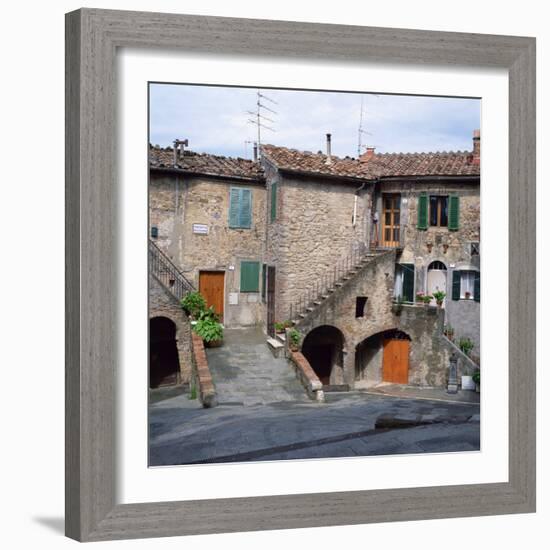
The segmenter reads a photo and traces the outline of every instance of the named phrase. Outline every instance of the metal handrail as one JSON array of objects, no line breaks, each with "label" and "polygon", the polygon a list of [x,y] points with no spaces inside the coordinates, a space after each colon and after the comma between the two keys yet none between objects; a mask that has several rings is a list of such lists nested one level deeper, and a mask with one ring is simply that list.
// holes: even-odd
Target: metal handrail
[{"label": "metal handrail", "polygon": [[289,319],[292,321],[297,321],[301,315],[306,314],[308,309],[315,305],[315,302],[321,302],[330,291],[335,289],[336,283],[341,282],[343,278],[349,276],[352,271],[357,267],[364,258],[367,251],[367,245],[362,242],[352,243],[349,254],[345,255],[323,274],[293,302],[290,304],[289,313]]},{"label": "metal handrail", "polygon": [[149,238],[149,268],[151,272],[179,302],[187,293],[195,290],[194,286],[185,276],[181,271],[163,251]]}]

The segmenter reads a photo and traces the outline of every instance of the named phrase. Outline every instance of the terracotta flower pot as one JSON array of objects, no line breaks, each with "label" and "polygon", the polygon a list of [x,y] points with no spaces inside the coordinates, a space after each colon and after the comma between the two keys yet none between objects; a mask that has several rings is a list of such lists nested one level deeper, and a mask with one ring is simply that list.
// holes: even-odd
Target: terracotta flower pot
[{"label": "terracotta flower pot", "polygon": [[221,347],[223,344],[223,339],[218,339],[220,340],[212,340],[208,342],[205,342],[206,347],[211,348]]}]

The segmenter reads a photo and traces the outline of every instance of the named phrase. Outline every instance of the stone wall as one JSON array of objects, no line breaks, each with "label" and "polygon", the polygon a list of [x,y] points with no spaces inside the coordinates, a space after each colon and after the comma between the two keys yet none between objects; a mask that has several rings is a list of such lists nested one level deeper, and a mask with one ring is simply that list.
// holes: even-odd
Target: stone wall
[{"label": "stone wall", "polygon": [[[260,298],[260,293],[240,293],[240,261],[245,260],[263,262],[265,243],[266,197],[265,185],[252,182],[246,183],[229,180],[177,176],[173,174],[163,175],[152,173],[149,190],[150,226],[157,225],[159,234],[156,242],[193,283],[199,289],[199,271],[219,271],[225,273],[224,324],[230,327],[260,324],[265,319],[265,307]],[[231,186],[252,189],[252,223],[250,229],[234,229],[229,227],[229,197]],[[208,234],[197,234],[193,232],[193,224],[205,224],[208,228]],[[237,304],[229,304],[229,294],[236,294]]]},{"label": "stone wall", "polygon": [[[392,312],[392,303],[394,280],[395,251],[388,251],[376,257],[297,326],[304,338],[315,328],[326,325],[336,327],[344,335],[343,366],[340,372],[334,367],[330,380],[330,384],[348,384],[352,387],[361,386],[361,382],[377,382],[381,380],[382,357],[378,346],[374,346],[367,352],[374,361],[374,371],[367,373],[357,373],[355,355],[358,345],[360,353],[366,351],[360,346],[367,339],[385,331],[397,329],[405,333],[411,338],[409,372],[409,383],[415,385],[443,386],[446,382],[449,355],[446,347],[442,345],[440,340],[444,321],[444,312],[438,307],[404,306],[400,314]],[[356,317],[356,300],[358,296],[368,298],[363,317]]]},{"label": "stone wall", "polygon": [[[320,277],[328,273],[340,259],[348,255],[353,244],[366,242],[368,213],[370,206],[370,195],[365,191],[355,195],[360,184],[317,178],[307,179],[282,175],[265,163],[268,189],[268,216],[270,212],[271,186],[276,181],[278,186],[277,201],[277,217],[273,223],[268,217],[267,233],[266,262],[276,267],[276,308],[275,317],[278,322],[284,320],[289,316],[290,304],[297,300],[306,290],[316,284]],[[356,223],[351,222],[357,196]]]},{"label": "stone wall", "polygon": [[[401,241],[402,251],[396,260],[400,263],[415,264],[415,292],[427,292],[427,276],[428,266],[434,261],[442,262],[447,267],[446,291],[447,297],[445,301],[446,322],[455,327],[455,339],[468,336],[475,342],[474,353],[479,354],[480,336],[480,310],[479,303],[469,300],[452,301],[452,274],[454,270],[466,269],[479,270],[480,260],[479,255],[471,256],[471,243],[480,243],[480,202],[479,183],[468,182],[454,183],[439,183],[396,182],[383,184],[378,190],[376,203],[380,219],[382,221],[382,193],[401,193]],[[460,197],[459,220],[459,230],[451,231],[446,227],[428,227],[427,231],[417,229],[418,197],[423,192],[429,195],[445,195],[456,194]]]},{"label": "stone wall", "polygon": [[150,274],[149,279],[149,318],[160,317],[165,317],[171,320],[176,326],[176,345],[178,350],[178,354],[180,369],[180,381],[186,384],[190,382],[192,367],[191,344],[191,329],[189,321],[186,315],[174,298],[154,276]]}]

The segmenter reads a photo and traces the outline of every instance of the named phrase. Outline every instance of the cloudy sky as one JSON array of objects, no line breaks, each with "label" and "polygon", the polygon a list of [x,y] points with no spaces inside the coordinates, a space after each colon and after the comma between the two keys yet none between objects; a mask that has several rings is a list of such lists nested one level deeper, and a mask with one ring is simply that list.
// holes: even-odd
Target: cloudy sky
[{"label": "cloudy sky", "polygon": [[[357,156],[360,115],[363,100],[363,127],[362,144],[376,147],[376,152],[417,152],[463,150],[471,150],[473,130],[480,127],[480,100],[472,99],[282,90],[259,90],[274,103],[262,98],[261,102],[277,114],[262,109],[263,114],[274,122],[262,120],[276,131],[262,130],[261,142],[315,152],[325,149],[325,134],[332,133],[332,153],[340,156]],[[256,111],[257,89],[164,84],[150,84],[150,143],[164,146],[171,145],[175,138],[189,139],[189,147],[192,151],[252,158],[252,142],[257,139],[256,126],[247,122],[252,117],[246,111]]]}]

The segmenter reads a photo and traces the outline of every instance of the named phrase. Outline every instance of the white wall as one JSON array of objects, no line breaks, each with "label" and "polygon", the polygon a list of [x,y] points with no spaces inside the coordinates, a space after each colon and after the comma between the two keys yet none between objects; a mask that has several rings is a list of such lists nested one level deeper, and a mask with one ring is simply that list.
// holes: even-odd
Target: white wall
[{"label": "white wall", "polygon": [[[1,503],[3,510],[2,544],[7,548],[64,549],[76,544],[62,537],[63,495],[63,178],[64,12],[81,7],[81,0],[63,0],[53,3],[33,1],[6,4],[2,11],[2,118],[0,138],[4,170],[1,201],[2,209],[3,257],[2,358],[2,466]],[[91,1],[93,7],[249,17],[536,36],[538,40],[539,159],[550,146],[547,99],[550,95],[550,39],[542,2],[534,1],[493,3],[468,0],[445,3],[435,0],[372,2],[345,0],[334,2],[280,0],[276,2],[205,0],[199,3],[143,0]],[[414,549],[479,547],[487,543],[504,549],[527,546],[544,547],[534,537],[548,538],[548,471],[539,467],[539,513],[528,516],[462,519],[303,530],[110,543],[109,547],[156,548],[235,548],[244,549],[310,546],[333,549],[343,538],[346,544],[374,547]],[[550,400],[539,399],[539,465],[549,462],[548,420]],[[549,186],[540,184],[538,198],[540,238],[550,232],[548,217],[542,219],[542,208],[550,199]],[[548,239],[539,238],[540,251],[539,280],[548,272]],[[550,179],[549,166],[539,162],[539,184]],[[540,360],[539,389],[549,379]],[[538,327],[541,335],[550,327],[547,319]],[[547,292],[543,299],[550,306]]]}]

